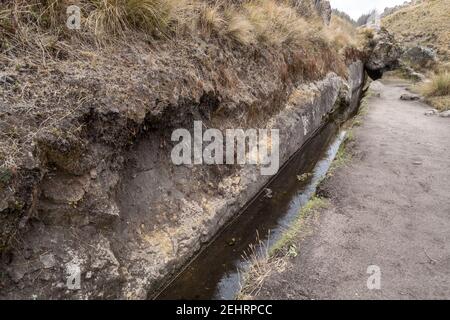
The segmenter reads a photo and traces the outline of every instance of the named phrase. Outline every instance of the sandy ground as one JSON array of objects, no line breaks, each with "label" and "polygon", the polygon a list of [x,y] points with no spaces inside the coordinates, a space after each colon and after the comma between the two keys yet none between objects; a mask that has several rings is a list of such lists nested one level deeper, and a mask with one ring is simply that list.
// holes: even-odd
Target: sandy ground
[{"label": "sandy ground", "polygon": [[[351,152],[355,155],[350,163],[338,169],[332,177],[324,184],[323,188],[330,201],[330,205],[319,213],[310,236],[298,241],[298,256],[289,260],[286,270],[280,273],[274,272],[266,281],[257,298],[269,299],[450,299],[450,119],[436,116],[426,117],[424,113],[428,107],[418,102],[399,101],[400,94],[406,93],[404,85],[398,81],[384,80],[380,97],[369,98],[369,111],[360,127],[354,130],[356,141]],[[370,275],[366,270],[371,264],[380,268],[380,289],[368,290],[367,281]]]}]

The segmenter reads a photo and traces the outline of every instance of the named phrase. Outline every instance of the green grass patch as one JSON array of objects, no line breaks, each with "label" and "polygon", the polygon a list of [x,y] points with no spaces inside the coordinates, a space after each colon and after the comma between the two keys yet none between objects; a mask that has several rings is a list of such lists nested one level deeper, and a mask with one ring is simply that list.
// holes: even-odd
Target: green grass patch
[{"label": "green grass patch", "polygon": [[332,176],[336,170],[337,169],[347,164],[352,158],[352,156],[350,152],[348,152],[348,147],[349,143],[354,141],[355,140],[353,130],[349,129],[344,139],[339,148],[335,158],[331,164],[329,169],[327,173],[327,177]]},{"label": "green grass patch", "polygon": [[13,174],[11,170],[7,168],[0,168],[0,184],[2,184],[7,185],[11,179]]},{"label": "green grass patch", "polygon": [[291,225],[271,247],[269,251],[269,255],[272,256],[280,254],[290,256],[296,256],[296,252],[295,239],[299,234],[305,227],[305,219],[312,215],[318,210],[324,208],[328,207],[328,200],[315,196],[313,196],[301,210],[295,220]]}]

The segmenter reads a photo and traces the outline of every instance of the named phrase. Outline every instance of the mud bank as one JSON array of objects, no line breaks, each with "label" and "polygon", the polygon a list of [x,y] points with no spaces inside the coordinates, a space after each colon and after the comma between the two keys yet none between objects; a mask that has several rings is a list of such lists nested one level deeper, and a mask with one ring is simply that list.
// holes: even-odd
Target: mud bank
[{"label": "mud bank", "polygon": [[[41,149],[50,165],[30,187],[32,200],[28,210],[29,214],[21,219],[27,230],[21,230],[12,248],[2,255],[2,285],[0,296],[8,298],[141,298],[150,297],[223,227],[234,215],[268,183],[270,177],[261,175],[259,166],[174,166],[170,158],[170,133],[176,127],[193,128],[193,120],[202,120],[211,128],[269,128],[280,129],[280,164],[285,163],[338,108],[343,119],[356,110],[364,82],[364,70],[362,61],[352,62],[348,67],[347,80],[330,71],[320,80],[308,83],[289,80],[288,88],[281,72],[270,82],[270,70],[279,70],[278,60],[261,73],[246,72],[249,82],[252,75],[264,82],[255,83],[234,95],[235,108],[219,110],[225,103],[227,89],[223,89],[221,98],[204,88],[190,94],[198,95],[198,102],[185,101],[186,108],[170,109],[170,102],[167,108],[152,111],[140,116],[139,125],[129,119],[121,119],[115,110],[91,110],[83,116],[89,118],[88,135],[95,136],[88,152],[81,151],[71,145],[63,145],[57,138],[50,147],[47,140]],[[270,93],[265,102],[262,96],[256,100],[244,102],[253,88]],[[119,130],[137,131],[132,145],[127,145],[114,137],[125,139]],[[70,155],[81,161],[64,161]],[[122,144],[127,147],[116,148],[113,144]],[[257,103],[263,103],[263,108],[258,110]],[[228,77],[243,76],[237,72]],[[112,141],[105,145],[106,138]]]}]

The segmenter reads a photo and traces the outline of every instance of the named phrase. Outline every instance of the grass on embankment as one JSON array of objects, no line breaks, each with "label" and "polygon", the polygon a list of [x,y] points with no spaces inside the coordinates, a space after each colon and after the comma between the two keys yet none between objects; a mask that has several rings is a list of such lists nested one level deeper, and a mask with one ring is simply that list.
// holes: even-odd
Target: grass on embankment
[{"label": "grass on embankment", "polygon": [[438,55],[442,61],[450,61],[450,49],[447,44],[450,43],[450,18],[450,8],[448,0],[427,0],[411,5],[405,7],[382,19],[382,25],[395,35],[398,41],[406,46],[410,46],[421,45],[433,48],[437,51]]},{"label": "grass on embankment", "polygon": [[435,74],[430,78],[429,82],[421,83],[418,87],[418,91],[425,96],[427,102],[439,111],[443,111],[450,110],[450,72],[443,72],[441,73]]},{"label": "grass on embankment", "polygon": [[[33,139],[44,127],[56,132],[61,119],[75,117],[81,111],[78,102],[86,100],[88,95],[70,84],[75,93],[68,96],[67,76],[57,79],[52,73],[52,69],[60,70],[64,64],[74,78],[92,78],[87,73],[93,69],[102,75],[98,80],[99,86],[117,85],[111,79],[119,73],[116,61],[125,60],[128,70],[146,70],[149,75],[159,74],[153,69],[154,61],[164,60],[164,53],[178,46],[181,55],[184,48],[210,42],[232,53],[252,52],[267,56],[277,51],[280,56],[285,55],[289,65],[280,69],[280,78],[287,79],[293,78],[304,81],[316,80],[331,71],[346,77],[346,58],[352,58],[357,45],[352,28],[337,17],[333,18],[331,27],[324,25],[314,10],[307,14],[303,11],[313,10],[306,5],[301,12],[292,1],[262,0],[237,1],[171,0],[13,0],[0,2],[0,75],[3,82],[0,86],[0,103],[14,108],[5,119],[0,119],[0,166],[15,170],[21,166],[22,158],[26,157]],[[66,27],[68,4],[76,4],[81,10],[81,29],[72,31]],[[193,67],[201,68],[211,60],[206,54],[204,59],[192,63]],[[46,90],[62,100],[56,104],[43,94]],[[171,69],[177,67],[169,64],[161,73],[161,77],[170,73]],[[123,99],[115,89],[107,99]],[[229,81],[230,91],[239,89],[236,81]],[[35,115],[23,111],[22,105],[31,108]],[[147,60],[141,59],[147,54],[152,57]],[[21,121],[21,125],[13,125],[15,120]],[[74,94],[77,101],[69,101]],[[9,77],[2,77],[5,71]],[[40,82],[39,86],[30,81]],[[60,108],[64,103],[68,108]],[[30,71],[22,72],[26,67]],[[131,79],[137,76],[135,71]],[[119,104],[127,105],[128,101]]]},{"label": "grass on embankment", "polygon": [[[131,40],[137,38],[149,40],[201,34],[205,36],[218,35],[233,39],[242,44],[266,43],[272,45],[295,44],[305,46],[309,37],[321,38],[339,50],[348,45],[356,45],[352,38],[350,26],[346,26],[344,21],[338,17],[333,18],[333,27],[326,31],[315,11],[305,16],[290,1],[262,0],[250,0],[235,4],[231,2],[221,1],[186,0],[78,0],[69,2],[65,0],[33,0],[28,2],[13,0],[0,4],[0,48],[5,47],[11,48],[20,45],[29,47],[54,45],[58,42],[76,37],[86,42],[113,42],[119,39]],[[70,30],[66,28],[67,17],[66,10],[69,4],[76,4],[81,10],[81,30]]]},{"label": "grass on embankment", "polygon": [[286,264],[288,258],[295,258],[298,254],[297,242],[299,235],[304,236],[308,230],[308,222],[319,210],[327,207],[328,203],[326,199],[314,196],[308,202],[299,212],[297,216],[290,226],[273,245],[269,247],[261,242],[259,245],[265,250],[261,251],[254,247],[250,247],[250,251],[245,257],[250,268],[241,275],[241,290],[237,295],[237,299],[244,300],[258,294],[266,278],[271,275],[274,271],[280,272],[284,271]]}]

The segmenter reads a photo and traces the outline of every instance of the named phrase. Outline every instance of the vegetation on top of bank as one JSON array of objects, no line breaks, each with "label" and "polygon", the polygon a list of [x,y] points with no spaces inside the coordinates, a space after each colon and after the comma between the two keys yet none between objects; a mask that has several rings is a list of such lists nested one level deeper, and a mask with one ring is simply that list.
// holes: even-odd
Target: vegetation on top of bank
[{"label": "vegetation on top of bank", "polygon": [[[12,0],[0,4],[0,84],[1,99],[6,117],[0,120],[0,165],[13,169],[21,166],[18,159],[27,154],[39,133],[49,131],[55,136],[64,135],[63,139],[77,139],[83,127],[78,124],[69,131],[66,125],[63,131],[57,128],[59,123],[77,116],[87,107],[93,107],[93,101],[106,98],[106,92],[101,93],[97,87],[117,85],[121,80],[130,79],[122,88],[110,90],[107,99],[115,100],[115,104],[132,105],[131,100],[137,100],[132,107],[138,111],[141,105],[148,109],[148,104],[137,94],[129,100],[131,92],[141,90],[142,82],[132,80],[147,72],[156,76],[155,69],[160,67],[158,61],[166,59],[164,52],[174,51],[176,56],[183,61],[181,55],[187,51],[200,54],[199,48],[206,42],[233,52],[258,52],[262,55],[269,55],[277,50],[285,56],[289,67],[280,71],[282,78],[287,79],[294,75],[295,79],[316,80],[332,70],[345,78],[346,72],[345,64],[347,59],[354,59],[357,51],[356,33],[348,22],[334,15],[331,27],[324,25],[310,1],[282,0],[209,1],[201,0],[34,0],[30,1]],[[81,8],[81,30],[70,30],[66,25],[68,17],[67,7],[74,4]],[[221,76],[230,86],[237,81],[227,76]],[[198,58],[197,68],[210,60]],[[151,54],[150,63],[143,61],[143,54]],[[180,64],[165,64],[169,68],[177,68]],[[172,75],[166,68],[165,74]]]},{"label": "vegetation on top of bank", "polygon": [[300,210],[297,216],[288,229],[284,231],[274,244],[267,244],[260,241],[258,246],[251,246],[248,254],[244,255],[249,269],[242,272],[240,282],[241,288],[237,295],[237,299],[244,300],[258,294],[266,278],[274,272],[282,272],[285,268],[287,258],[295,258],[298,254],[297,241],[299,236],[306,236],[309,219],[314,217],[314,215],[322,209],[327,207],[328,203],[326,199],[317,196],[313,196]]},{"label": "vegetation on top of bank", "polygon": [[[0,209],[16,210],[18,214],[5,214],[1,217],[12,221],[0,225],[11,225],[6,232],[0,227],[0,237],[9,243],[23,215],[34,216],[40,195],[39,186],[46,173],[52,170],[75,176],[86,175],[103,160],[117,171],[122,167],[117,155],[137,141],[150,128],[185,124],[200,112],[219,128],[230,125],[250,126],[267,121],[283,107],[292,91],[301,84],[323,79],[330,71],[346,78],[348,64],[362,56],[348,22],[333,18],[331,27],[325,24],[312,0],[238,0],[232,1],[188,0],[11,0],[0,3]],[[77,5],[81,12],[80,29],[70,29],[66,23],[73,12],[67,12],[69,5]],[[22,204],[19,213],[16,203]]]},{"label": "vegetation on top of bank", "polygon": [[439,111],[443,111],[450,110],[450,72],[446,71],[440,73],[432,74],[429,80],[418,85],[418,91],[425,96],[426,102],[432,106]]},{"label": "vegetation on top of bank", "polygon": [[[4,38],[0,44],[2,49],[17,49],[24,46],[40,46],[46,49],[75,38],[87,42],[112,42],[122,38],[128,41],[138,38],[149,41],[164,38],[172,38],[195,34],[227,36],[243,44],[259,42],[279,45],[284,44],[306,45],[305,40],[311,36],[322,37],[323,28],[309,1],[303,1],[299,4],[293,0],[254,0],[230,2],[220,1],[188,0],[36,0],[29,1],[13,0],[0,4],[0,32]],[[77,5],[81,10],[81,30],[69,30],[66,26],[68,16],[66,12],[68,5]],[[340,35],[339,29],[335,32]]]},{"label": "vegetation on top of bank", "polygon": [[450,61],[450,49],[448,45],[450,42],[450,8],[448,0],[428,0],[414,3],[401,8],[386,16],[382,20],[382,25],[388,29],[392,33],[396,35],[397,40],[406,47],[421,45],[433,49],[442,61]]}]

